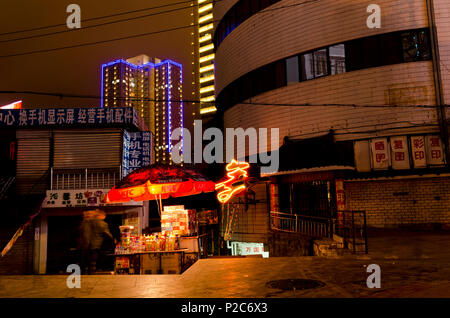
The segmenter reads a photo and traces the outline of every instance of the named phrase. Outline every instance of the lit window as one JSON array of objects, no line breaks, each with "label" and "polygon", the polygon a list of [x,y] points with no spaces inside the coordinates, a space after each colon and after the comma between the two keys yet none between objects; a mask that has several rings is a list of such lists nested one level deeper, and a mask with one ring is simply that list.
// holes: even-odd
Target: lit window
[{"label": "lit window", "polygon": [[212,64],[201,68],[200,69],[200,73],[208,72],[209,71],[214,70],[214,65]]},{"label": "lit window", "polygon": [[206,21],[212,20],[213,16],[212,14],[209,14],[204,16],[200,18],[199,18],[198,22],[201,23],[208,22]]},{"label": "lit window", "polygon": [[211,34],[206,34],[206,35],[202,37],[199,39],[199,43],[202,43],[212,39],[212,38]]},{"label": "lit window", "polygon": [[210,55],[205,56],[199,59],[200,64],[201,63],[212,60],[216,57],[215,56],[214,54],[210,54]]},{"label": "lit window", "polygon": [[213,4],[211,3],[208,4],[204,6],[199,8],[198,13],[202,13],[206,11],[211,10],[213,8]]},{"label": "lit window", "polygon": [[211,44],[201,47],[200,46],[199,52],[202,53],[209,51],[214,49],[214,44],[211,43]]},{"label": "lit window", "polygon": [[214,85],[210,85],[212,86],[208,86],[200,89],[200,93],[204,93],[214,91]]},{"label": "lit window", "polygon": [[199,33],[202,33],[207,31],[213,29],[213,24],[211,23],[207,25],[202,27],[199,29]]}]

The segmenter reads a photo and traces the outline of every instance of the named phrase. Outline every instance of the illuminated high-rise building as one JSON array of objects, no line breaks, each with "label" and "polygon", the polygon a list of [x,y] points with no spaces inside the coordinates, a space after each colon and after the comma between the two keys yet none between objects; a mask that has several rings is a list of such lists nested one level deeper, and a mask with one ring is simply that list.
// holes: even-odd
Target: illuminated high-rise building
[{"label": "illuminated high-rise building", "polygon": [[148,129],[154,131],[154,115],[152,112],[154,109],[154,67],[156,63],[161,62],[157,59],[150,60],[149,56],[141,55],[125,60],[121,59],[102,65],[102,100],[101,107],[134,107],[138,112]]},{"label": "illuminated high-rise building", "polygon": [[181,142],[177,141],[173,141],[169,138],[176,128],[183,128],[183,114],[182,91],[182,65],[169,60],[167,60],[155,65],[155,143],[156,147],[155,152],[155,161],[162,163],[173,163],[170,154],[174,147],[179,147],[178,151],[183,151],[183,140],[181,135]]},{"label": "illuminated high-rise building", "polygon": [[200,103],[194,109],[194,117],[199,118],[204,118],[214,114],[217,110],[215,104],[214,59],[215,57],[213,39],[213,0],[195,0],[193,16],[194,16],[195,30],[192,35],[194,40],[193,42],[194,70],[194,90],[193,97],[199,99]]},{"label": "illuminated high-rise building", "polygon": [[170,141],[170,136],[176,128],[183,128],[182,78],[182,65],[170,60],[162,61],[156,58],[151,59],[145,55],[140,55],[126,60],[122,59],[102,65],[102,92],[101,107],[135,107],[148,129],[153,133],[155,149],[155,163],[172,163],[170,153],[175,145],[182,148],[182,142]]}]

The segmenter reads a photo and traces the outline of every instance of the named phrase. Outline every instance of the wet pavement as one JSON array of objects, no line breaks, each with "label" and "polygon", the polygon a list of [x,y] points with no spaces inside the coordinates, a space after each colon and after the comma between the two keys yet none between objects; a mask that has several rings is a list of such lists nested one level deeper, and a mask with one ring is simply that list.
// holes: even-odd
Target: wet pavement
[{"label": "wet pavement", "polygon": [[[201,259],[181,275],[103,275],[81,276],[81,289],[69,289],[66,284],[67,275],[0,276],[0,297],[35,297],[39,298],[82,297],[109,298],[123,297],[182,298],[258,298],[273,297],[292,298],[315,297],[450,297],[450,232],[385,232],[369,238],[369,255],[350,255],[335,257],[277,257],[264,259],[255,257],[239,258],[219,258]],[[268,282],[283,279],[312,279],[323,283],[312,289],[281,290],[271,287]],[[381,289],[369,289],[365,282],[370,274],[365,271],[368,264],[378,264],[381,268]]]}]

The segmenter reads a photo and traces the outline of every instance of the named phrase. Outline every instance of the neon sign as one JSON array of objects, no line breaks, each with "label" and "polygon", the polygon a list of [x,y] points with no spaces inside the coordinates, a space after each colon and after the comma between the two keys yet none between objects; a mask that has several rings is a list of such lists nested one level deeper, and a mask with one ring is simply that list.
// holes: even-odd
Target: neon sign
[{"label": "neon sign", "polygon": [[245,190],[247,186],[246,185],[245,181],[248,177],[247,169],[251,166],[246,162],[239,162],[234,159],[226,166],[227,175],[228,179],[220,183],[217,183],[215,187],[216,190],[222,189],[217,195],[218,200],[223,204],[227,203],[233,196],[235,196]]}]

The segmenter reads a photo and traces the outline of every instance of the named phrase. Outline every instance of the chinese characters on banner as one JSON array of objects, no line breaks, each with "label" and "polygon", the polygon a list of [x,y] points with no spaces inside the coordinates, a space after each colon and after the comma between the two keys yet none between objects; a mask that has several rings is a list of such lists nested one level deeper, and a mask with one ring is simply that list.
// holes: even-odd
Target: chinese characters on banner
[{"label": "chinese characters on banner", "polygon": [[445,164],[444,155],[444,151],[443,146],[439,137],[440,136],[427,136],[426,135],[425,140],[427,151],[427,160],[428,164],[433,165],[441,165]]},{"label": "chinese characters on banner", "polygon": [[354,150],[355,162],[356,168],[358,172],[370,172],[371,170],[370,146],[370,144],[369,140],[363,140],[359,141],[355,141],[354,144]]},{"label": "chinese characters on banner", "polygon": [[151,132],[140,132],[130,133],[124,130],[123,145],[123,154],[122,173],[123,177],[124,177],[133,171],[144,166],[152,164],[152,137]]},{"label": "chinese characters on banner", "polygon": [[264,252],[264,245],[263,243],[259,243],[239,242],[232,242],[235,246],[233,253],[233,254],[238,255],[263,255],[268,252]]},{"label": "chinese characters on banner", "polygon": [[[43,205],[44,208],[73,207],[92,207],[103,206],[105,205],[104,200],[105,196],[109,190],[107,189],[81,189],[79,190],[47,190],[46,195],[46,199]],[[138,202],[131,201],[123,204],[124,205],[143,205]]]},{"label": "chinese characters on banner", "polygon": [[0,110],[0,128],[5,127],[16,127],[23,128],[27,127],[44,126],[73,125],[98,124],[132,124],[138,127],[138,113],[131,107],[119,108],[67,108],[45,109],[24,109]]},{"label": "chinese characters on banner", "polygon": [[425,140],[424,136],[411,136],[411,141],[412,157],[414,165],[414,168],[426,168],[427,166],[426,158],[425,145]]},{"label": "chinese characters on banner", "polygon": [[345,208],[345,197],[344,184],[343,180],[337,180],[335,181],[336,189],[336,193],[337,211],[337,215],[338,227],[341,228],[343,227],[343,215]]},{"label": "chinese characters on banner", "polygon": [[390,165],[390,159],[387,138],[380,138],[376,139],[372,139],[371,142],[372,161],[372,165],[373,169],[377,170],[378,169],[387,169]]},{"label": "chinese characters on banner", "polygon": [[[354,146],[355,162],[357,171],[361,172],[373,170],[386,170],[391,167],[395,170],[417,168],[426,168],[429,166],[441,166],[445,164],[445,156],[442,141],[438,135],[427,135],[425,136],[394,136],[389,138],[378,138],[370,140],[370,151],[365,145],[367,141],[355,141]],[[371,159],[370,166],[366,164],[366,158],[370,155]]]},{"label": "chinese characters on banner", "polygon": [[392,137],[390,139],[391,148],[392,166],[393,169],[409,169],[410,165],[408,145],[406,136],[398,136]]}]

